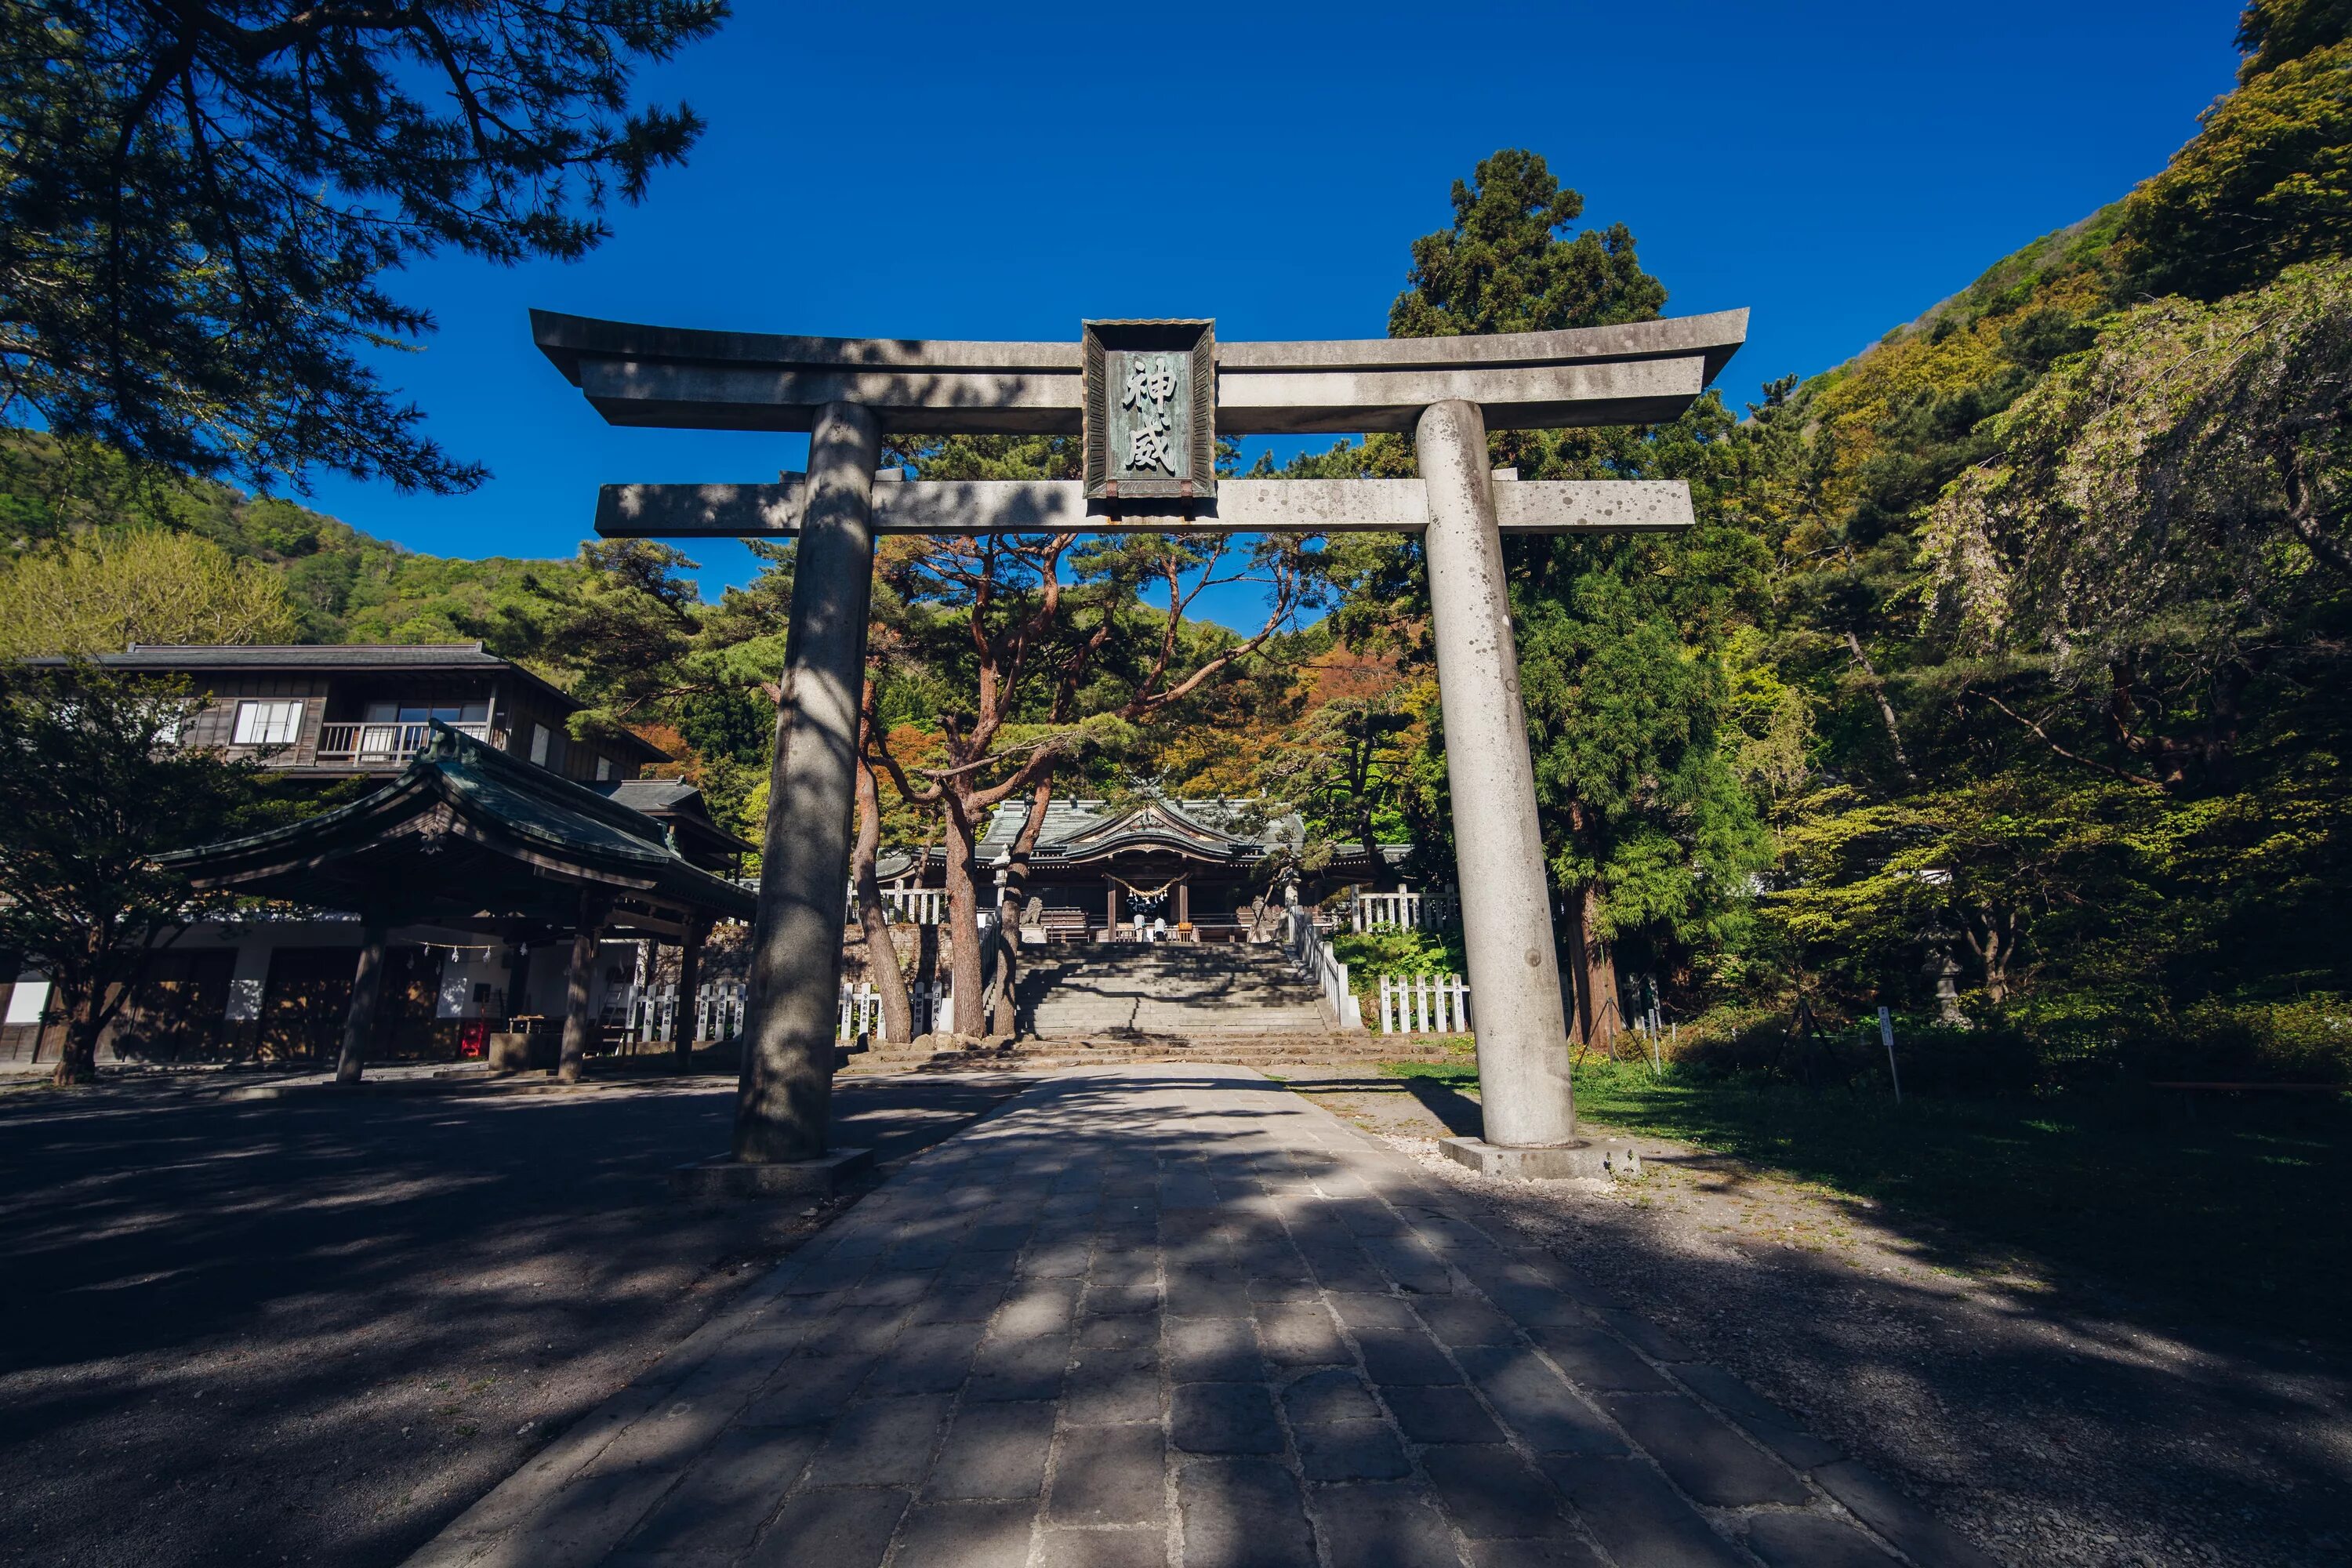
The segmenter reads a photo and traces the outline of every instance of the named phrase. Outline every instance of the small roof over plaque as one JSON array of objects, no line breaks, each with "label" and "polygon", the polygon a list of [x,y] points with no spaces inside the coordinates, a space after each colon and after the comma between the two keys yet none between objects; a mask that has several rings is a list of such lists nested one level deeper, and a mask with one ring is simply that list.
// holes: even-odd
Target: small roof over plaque
[{"label": "small roof over plaque", "polygon": [[1213,498],[1215,492],[1215,354],[1213,320],[1155,320],[1151,321],[1090,321],[1083,322],[1085,494],[1089,500],[1185,501]]}]

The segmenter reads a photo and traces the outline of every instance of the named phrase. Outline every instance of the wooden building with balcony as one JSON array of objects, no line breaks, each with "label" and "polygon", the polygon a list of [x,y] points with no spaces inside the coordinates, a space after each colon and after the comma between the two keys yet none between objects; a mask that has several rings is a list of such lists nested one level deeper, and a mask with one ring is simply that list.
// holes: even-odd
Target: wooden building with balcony
[{"label": "wooden building with balcony", "polygon": [[[407,895],[373,935],[380,954],[380,1015],[373,1042],[383,1057],[478,1055],[486,1037],[520,1018],[564,1016],[577,890],[616,876],[612,865],[638,862],[688,893],[698,921],[747,918],[751,898],[733,881],[752,847],[721,829],[691,784],[640,774],[667,755],[631,735],[583,742],[567,733],[579,702],[530,671],[472,645],[133,647],[97,661],[122,673],[184,678],[206,702],[180,738],[323,783],[359,777],[382,783],[365,801],[302,825],[298,838],[340,833],[337,855],[367,858],[418,841],[379,801],[417,794],[428,784],[470,801],[494,795],[508,816],[528,820],[541,864],[532,876],[499,882],[496,858],[467,868],[455,852],[424,856],[382,879]],[[329,879],[315,879],[285,901],[196,922],[158,954],[101,1046],[100,1061],[229,1057],[320,1062],[331,1059],[346,1025],[360,952],[371,942],[371,923]],[[62,1033],[44,976],[0,959],[0,1068],[53,1062]],[[655,940],[675,941],[678,916],[632,915],[625,897],[595,945],[587,1005],[600,1020],[626,992]],[[265,879],[249,889],[268,898],[290,896]]]},{"label": "wooden building with balcony", "polygon": [[184,678],[208,703],[182,737],[185,742],[257,758],[268,766],[329,778],[396,774],[425,746],[435,721],[582,784],[635,779],[645,766],[667,761],[667,752],[630,734],[582,742],[568,734],[568,721],[583,705],[530,670],[474,643],[417,645],[134,646],[94,661],[122,674]]}]

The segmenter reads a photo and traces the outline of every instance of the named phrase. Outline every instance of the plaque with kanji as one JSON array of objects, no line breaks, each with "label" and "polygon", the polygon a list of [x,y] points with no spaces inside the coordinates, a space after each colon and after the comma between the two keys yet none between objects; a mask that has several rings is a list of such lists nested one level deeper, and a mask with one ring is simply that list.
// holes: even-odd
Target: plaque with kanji
[{"label": "plaque with kanji", "polygon": [[1213,321],[1085,321],[1085,493],[1089,500],[1187,500],[1214,496],[1215,403]]}]

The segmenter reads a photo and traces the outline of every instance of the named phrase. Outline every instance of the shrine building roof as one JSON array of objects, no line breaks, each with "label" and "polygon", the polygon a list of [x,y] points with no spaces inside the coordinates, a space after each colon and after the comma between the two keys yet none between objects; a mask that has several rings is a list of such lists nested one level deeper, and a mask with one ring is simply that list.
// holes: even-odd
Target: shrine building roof
[{"label": "shrine building roof", "polygon": [[375,910],[404,924],[425,919],[485,930],[513,921],[572,924],[583,892],[610,907],[613,926],[674,936],[690,921],[751,920],[755,900],[748,889],[695,866],[678,850],[672,829],[643,812],[436,722],[430,742],[399,775],[363,798],[287,826],[159,857],[203,886],[330,909]]}]

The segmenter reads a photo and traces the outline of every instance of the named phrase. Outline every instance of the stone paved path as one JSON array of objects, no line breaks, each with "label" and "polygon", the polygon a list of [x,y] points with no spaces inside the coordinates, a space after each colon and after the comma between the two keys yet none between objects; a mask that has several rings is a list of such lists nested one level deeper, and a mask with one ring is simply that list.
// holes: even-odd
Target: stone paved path
[{"label": "stone paved path", "polygon": [[1468,1206],[1403,1158],[1244,1068],[1142,1068],[1050,1079],[902,1172],[607,1406],[563,1436],[411,1561],[415,1565],[772,1564],[805,1568],[1127,1568],[1143,1564],[1660,1568],[1988,1564],[1990,1559],[1777,1410],[1549,1258],[1504,1247],[1472,1223]]}]

